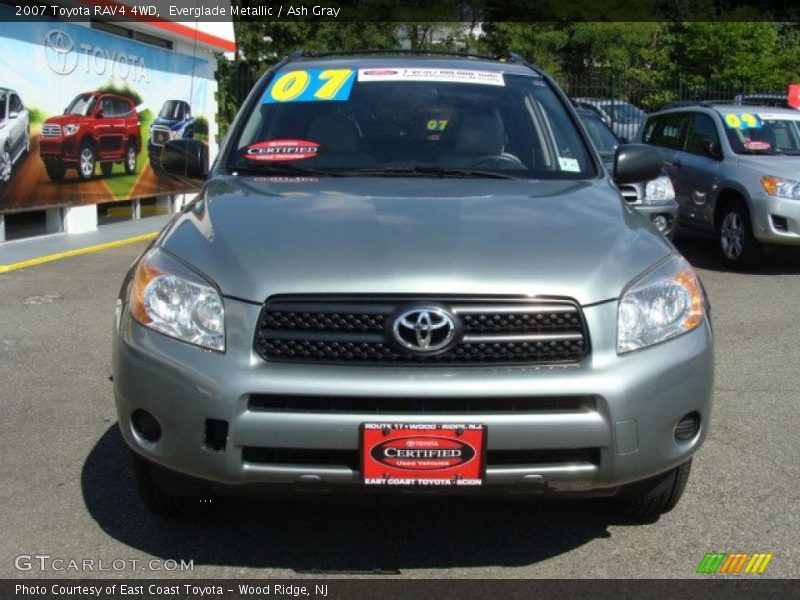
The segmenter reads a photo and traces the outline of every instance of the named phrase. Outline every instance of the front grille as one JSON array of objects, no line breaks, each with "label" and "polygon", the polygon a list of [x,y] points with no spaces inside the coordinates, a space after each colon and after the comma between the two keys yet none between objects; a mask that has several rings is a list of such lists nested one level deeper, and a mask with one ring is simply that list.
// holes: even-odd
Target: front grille
[{"label": "front grille", "polygon": [[[559,299],[396,298],[375,300],[354,298],[281,297],[269,300],[262,309],[255,337],[255,350],[263,359],[272,361],[315,362],[362,364],[453,365],[501,364],[575,363],[583,359],[588,350],[588,337],[582,313],[574,301]],[[451,344],[438,352],[425,354],[409,351],[396,341],[392,329],[397,315],[416,306],[439,307],[452,315],[456,325],[456,333]]]},{"label": "front grille", "polygon": [[639,195],[638,191],[636,187],[632,185],[623,185],[619,187],[619,189],[621,194],[625,201],[632,204],[639,202]]},{"label": "front grille", "polygon": [[61,129],[60,125],[52,124],[44,124],[41,129],[41,137],[61,137]]},{"label": "front grille", "polygon": [[169,139],[170,131],[167,129],[159,127],[153,127],[151,134],[151,140],[152,144],[158,146],[162,146],[166,144]]},{"label": "front grille", "polygon": [[452,414],[485,413],[495,414],[508,413],[575,412],[586,410],[594,410],[596,405],[594,398],[590,396],[523,397],[492,397],[458,398],[435,397],[431,398],[314,396],[254,394],[249,397],[248,410],[260,412],[299,413],[382,414]]},{"label": "front grille", "polygon": [[[263,465],[275,465],[301,467],[314,467],[347,468],[357,472],[360,468],[359,450],[296,449],[290,448],[244,447],[242,451],[242,462]],[[577,449],[546,449],[488,450],[486,464],[487,468],[521,467],[539,465],[553,465],[575,463],[582,463],[600,464],[600,450],[596,448],[579,448]]]}]

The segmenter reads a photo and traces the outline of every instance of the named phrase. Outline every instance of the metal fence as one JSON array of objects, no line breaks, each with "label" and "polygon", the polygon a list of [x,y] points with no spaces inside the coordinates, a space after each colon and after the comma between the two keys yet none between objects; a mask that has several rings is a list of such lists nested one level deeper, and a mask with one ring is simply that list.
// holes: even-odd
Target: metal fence
[{"label": "metal fence", "polygon": [[[690,83],[679,80],[647,85],[613,76],[596,76],[592,77],[573,77],[560,82],[565,92],[581,106],[599,114],[620,137],[630,139],[634,136],[646,113],[655,111],[675,103],[687,103],[704,101],[730,104],[786,106],[787,90],[765,90],[743,85],[730,86]],[[228,127],[255,83],[264,71],[266,67],[256,67],[243,63],[221,63],[217,74],[220,136],[224,136]]]},{"label": "metal fence", "polygon": [[575,104],[599,114],[612,128],[618,136],[629,139],[634,136],[646,113],[683,103],[704,102],[747,105],[787,106],[787,90],[765,90],[743,85],[722,86],[709,84],[687,83],[681,80],[675,80],[656,85],[649,85],[628,81],[613,76],[588,78],[571,78],[561,84],[565,92],[575,100]]}]

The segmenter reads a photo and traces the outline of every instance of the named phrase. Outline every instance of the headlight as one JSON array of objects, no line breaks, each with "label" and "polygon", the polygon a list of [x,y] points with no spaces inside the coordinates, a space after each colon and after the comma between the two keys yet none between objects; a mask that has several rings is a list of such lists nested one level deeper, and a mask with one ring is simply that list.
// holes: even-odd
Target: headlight
[{"label": "headlight", "polygon": [[621,354],[653,345],[673,338],[695,329],[702,323],[706,309],[704,293],[694,270],[685,259],[674,255],[658,267],[646,273],[628,287],[620,301],[618,311],[617,353]]},{"label": "headlight", "polygon": [[130,295],[131,313],[134,319],[145,326],[188,343],[221,352],[225,350],[224,304],[216,288],[190,269],[157,248],[147,253],[138,264],[132,281]]},{"label": "headlight", "polygon": [[793,180],[772,176],[761,176],[761,182],[764,189],[770,196],[778,197],[796,200],[800,200],[800,182]]},{"label": "headlight", "polygon": [[169,140],[181,138],[180,137],[182,133],[182,129],[178,129],[176,130],[170,130],[169,135]]},{"label": "headlight", "polygon": [[675,199],[675,191],[671,180],[669,176],[663,175],[655,179],[648,182],[645,187],[645,191],[643,200],[643,204],[659,204],[665,202],[670,201]]},{"label": "headlight", "polygon": [[76,133],[79,129],[79,125],[77,124],[69,124],[65,126],[64,125],[63,132],[65,136],[70,136]]}]

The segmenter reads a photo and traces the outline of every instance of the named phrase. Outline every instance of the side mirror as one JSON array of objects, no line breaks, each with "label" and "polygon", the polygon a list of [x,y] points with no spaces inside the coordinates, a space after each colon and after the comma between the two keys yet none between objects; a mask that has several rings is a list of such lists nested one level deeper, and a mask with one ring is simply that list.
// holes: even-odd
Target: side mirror
[{"label": "side mirror", "polygon": [[662,169],[662,161],[657,150],[651,146],[644,144],[627,144],[616,149],[614,160],[613,179],[619,184],[626,184],[650,181],[658,177]]},{"label": "side mirror", "polygon": [[722,160],[723,156],[721,148],[718,142],[703,142],[702,147],[708,156],[716,160]]},{"label": "side mirror", "polygon": [[173,175],[195,179],[205,179],[208,174],[208,147],[202,141],[194,139],[176,139],[166,143],[162,150],[161,157],[161,166],[164,171]]},{"label": "side mirror", "polygon": [[95,114],[96,114],[96,118],[101,119],[105,118],[105,114],[103,110],[102,109],[98,109]]}]

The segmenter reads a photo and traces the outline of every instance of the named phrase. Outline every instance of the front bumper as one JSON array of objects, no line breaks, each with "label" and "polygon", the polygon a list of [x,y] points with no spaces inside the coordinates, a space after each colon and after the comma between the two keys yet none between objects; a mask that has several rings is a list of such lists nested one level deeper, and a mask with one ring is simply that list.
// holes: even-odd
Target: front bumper
[{"label": "front bumper", "polygon": [[[711,332],[708,322],[688,334],[655,347],[620,357],[615,352],[617,303],[611,302],[584,308],[593,350],[583,362],[575,366],[501,367],[357,367],[267,363],[253,352],[253,333],[261,306],[226,298],[227,353],[204,351],[138,325],[122,305],[115,337],[113,364],[116,403],[122,435],[131,448],[149,460],[173,471],[242,491],[263,484],[303,485],[309,482],[331,487],[359,484],[359,470],[340,465],[252,462],[243,459],[244,448],[267,448],[358,452],[360,423],[377,421],[486,423],[489,450],[594,450],[597,460],[504,465],[487,464],[486,488],[535,484],[538,491],[573,493],[601,493],[673,468],[693,455],[705,438],[710,415],[713,380],[713,352]],[[425,398],[548,398],[570,396],[591,397],[591,401],[579,409],[497,413],[393,414],[318,412],[267,412],[250,407],[250,394]],[[157,442],[145,441],[132,427],[131,414],[141,408],[157,417],[163,434]],[[702,416],[700,432],[692,440],[678,445],[672,437],[677,420],[694,410]],[[220,452],[206,446],[207,418],[228,422],[226,447]]]},{"label": "front bumper", "polygon": [[45,160],[51,160],[69,163],[77,163],[78,159],[78,141],[75,136],[67,136],[69,137],[39,138],[39,153],[41,158]]},{"label": "front bumper", "polygon": [[766,196],[753,199],[751,208],[753,221],[754,235],[760,241],[768,244],[800,246],[800,201]]}]

